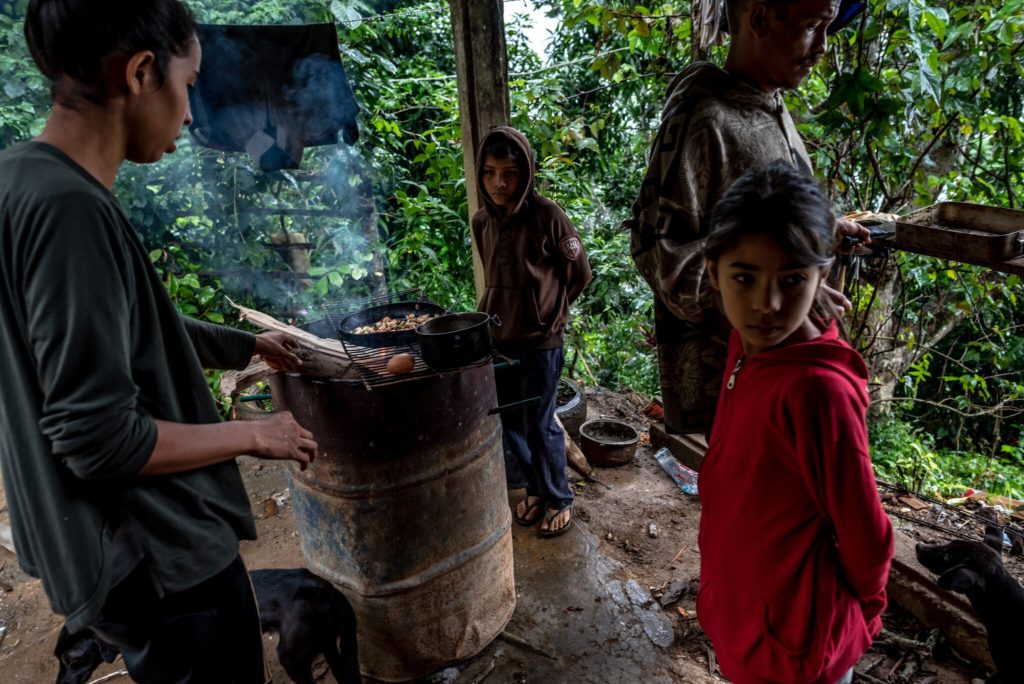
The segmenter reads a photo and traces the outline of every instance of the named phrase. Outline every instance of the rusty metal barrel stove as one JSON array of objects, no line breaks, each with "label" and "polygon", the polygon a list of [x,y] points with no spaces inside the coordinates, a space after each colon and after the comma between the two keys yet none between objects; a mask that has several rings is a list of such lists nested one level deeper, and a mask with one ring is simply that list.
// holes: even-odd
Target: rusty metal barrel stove
[{"label": "rusty metal barrel stove", "polygon": [[515,608],[510,513],[508,509],[499,419],[489,413],[496,403],[492,365],[488,362],[374,387],[350,380],[319,380],[293,374],[277,374],[271,380],[275,409],[291,411],[302,425],[313,432],[319,444],[319,456],[307,471],[291,473],[292,495],[302,551],[310,569],[336,584],[352,603],[358,620],[360,661],[363,673],[383,681],[408,681],[478,653],[503,630]]}]

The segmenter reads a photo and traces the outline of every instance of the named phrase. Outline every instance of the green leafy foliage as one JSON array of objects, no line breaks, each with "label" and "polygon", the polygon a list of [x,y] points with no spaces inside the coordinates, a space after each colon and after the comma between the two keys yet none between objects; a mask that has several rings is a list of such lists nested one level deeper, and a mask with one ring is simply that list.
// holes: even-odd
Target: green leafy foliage
[{"label": "green leafy foliage", "polygon": [[[855,23],[831,38],[825,62],[786,100],[838,210],[907,211],[947,199],[1020,209],[1024,180],[1020,126],[1024,81],[1020,58],[1024,45],[1024,2],[1017,0],[961,3],[943,0],[874,1]],[[900,252],[882,264],[867,263],[852,277],[855,313],[849,326],[870,367],[882,408],[889,408],[936,441],[885,444],[875,457],[901,459],[904,476],[920,484],[935,481],[935,463],[945,473],[961,473],[960,464],[982,465],[972,454],[991,454],[986,469],[1022,483],[1024,474],[1003,448],[1021,439],[1024,316],[1020,278]],[[563,63],[588,55],[589,70],[550,80],[563,105],[562,117],[591,132],[601,162],[591,162],[589,149],[572,154],[580,168],[600,168],[575,187],[610,216],[624,217],[639,185],[644,156],[657,124],[670,78],[692,60],[688,2],[663,2],[641,7],[626,2],[565,0],[555,3],[564,16],[553,58]],[[633,333],[618,337],[603,331],[604,339],[639,340],[644,323],[635,320]],[[714,47],[708,57],[722,64],[725,47]],[[622,287],[629,291],[635,284],[625,273]]]},{"label": "green leafy foliage", "polygon": [[961,497],[970,489],[984,491],[990,494],[1024,501],[1024,481],[1021,477],[1021,469],[1024,464],[1024,454],[1019,447],[1005,445],[1001,454],[985,454],[973,451],[958,451],[937,447],[935,436],[914,427],[909,423],[891,415],[869,423],[872,459],[877,477],[887,482],[897,484],[911,491],[942,499]]},{"label": "green leafy foliage", "polygon": [[[215,23],[336,23],[343,61],[361,107],[359,143],[306,150],[301,170],[264,174],[245,156],[202,150],[185,136],[178,152],[155,165],[123,168],[115,190],[154,255],[154,262],[182,310],[209,320],[233,320],[224,295],[287,318],[310,318],[338,300],[415,287],[452,310],[475,308],[450,6],[440,0],[235,0],[190,2],[200,21]],[[836,208],[903,212],[944,199],[1019,208],[1024,191],[1024,132],[1020,124],[1024,99],[1024,0],[873,0],[864,16],[831,39],[825,62],[787,100]],[[636,195],[670,79],[693,59],[688,1],[631,4],[622,0],[538,0],[534,3],[560,22],[546,59],[532,52],[524,33],[530,20],[506,16],[511,122],[535,143],[539,190],[563,206],[580,231],[596,277],[577,303],[567,339],[570,372],[586,381],[653,394],[658,391],[651,295],[630,261],[628,236],[619,227]],[[953,495],[967,485],[1007,494],[1020,491],[1024,400],[1024,286],[1019,278],[900,252],[853,274],[851,333],[871,366],[873,389],[889,388],[878,403],[893,413],[872,423],[873,455],[882,475],[926,491]],[[21,33],[22,2],[0,3],[0,148],[38,133],[48,107],[47,85],[31,63]],[[303,236],[302,248],[274,245],[281,236]],[[718,45],[707,57],[722,64],[727,47]],[[296,270],[304,254],[310,260],[308,275]]]}]

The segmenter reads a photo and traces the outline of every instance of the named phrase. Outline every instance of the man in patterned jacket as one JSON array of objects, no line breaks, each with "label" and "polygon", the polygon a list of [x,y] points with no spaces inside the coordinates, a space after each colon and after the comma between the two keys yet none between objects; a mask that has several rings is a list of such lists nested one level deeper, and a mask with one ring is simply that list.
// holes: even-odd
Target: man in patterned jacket
[{"label": "man in patterned jacket", "polygon": [[[672,82],[641,190],[625,227],[631,231],[632,257],[654,293],[659,363],[666,429],[673,433],[709,433],[724,364],[729,325],[716,304],[704,275],[703,239],[708,233],[711,209],[736,178],[755,166],[782,159],[810,173],[812,165],[780,91],[797,87],[825,54],[827,29],[837,14],[840,0],[724,0],[732,36],[724,69],[703,61],[686,67]],[[855,224],[840,221],[839,230],[866,238],[866,231]],[[833,303],[843,311],[851,305],[841,293],[829,290]]]}]

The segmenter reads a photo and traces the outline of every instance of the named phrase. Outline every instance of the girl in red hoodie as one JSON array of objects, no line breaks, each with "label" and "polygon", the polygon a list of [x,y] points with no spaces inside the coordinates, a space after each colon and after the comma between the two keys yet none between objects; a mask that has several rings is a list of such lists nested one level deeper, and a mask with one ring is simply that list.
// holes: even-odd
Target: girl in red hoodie
[{"label": "girl in red hoodie", "polygon": [[867,372],[862,358],[838,335],[837,324],[818,301],[834,248],[834,220],[827,199],[815,182],[784,162],[754,169],[735,182],[715,207],[705,249],[709,279],[734,330],[709,449],[700,474],[701,521],[700,525],[701,579],[697,608],[701,626],[714,644],[722,674],[737,684],[832,684],[852,681],[852,668],[881,628],[880,616],[886,604],[885,587],[893,549],[892,527],[881,506],[868,453],[866,422]]}]

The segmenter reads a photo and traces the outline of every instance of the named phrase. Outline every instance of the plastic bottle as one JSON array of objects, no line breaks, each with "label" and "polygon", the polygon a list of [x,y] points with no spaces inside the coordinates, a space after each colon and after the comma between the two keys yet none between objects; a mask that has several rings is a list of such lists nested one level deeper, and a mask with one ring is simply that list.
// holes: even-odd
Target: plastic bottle
[{"label": "plastic bottle", "polygon": [[684,493],[691,495],[698,495],[698,474],[691,469],[684,466],[675,458],[667,447],[663,447],[656,452],[654,456],[663,469],[668,474]]}]

